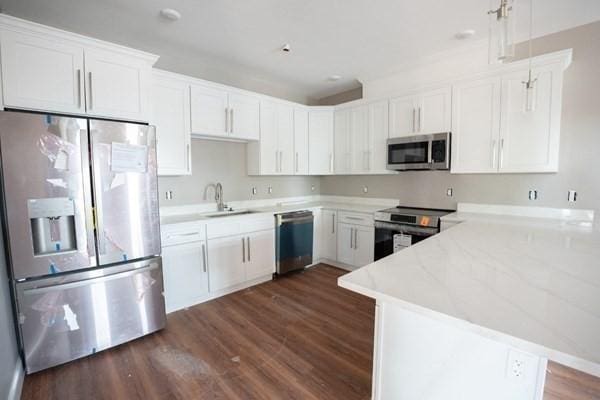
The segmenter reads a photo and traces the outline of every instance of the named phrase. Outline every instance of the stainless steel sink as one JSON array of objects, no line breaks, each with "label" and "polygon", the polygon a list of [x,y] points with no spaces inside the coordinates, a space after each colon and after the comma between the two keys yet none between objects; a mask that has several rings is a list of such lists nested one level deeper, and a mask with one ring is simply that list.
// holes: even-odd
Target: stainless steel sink
[{"label": "stainless steel sink", "polygon": [[247,210],[229,210],[225,211],[208,214],[203,215],[208,218],[216,218],[229,216],[242,215],[250,214],[255,213],[255,211]]}]

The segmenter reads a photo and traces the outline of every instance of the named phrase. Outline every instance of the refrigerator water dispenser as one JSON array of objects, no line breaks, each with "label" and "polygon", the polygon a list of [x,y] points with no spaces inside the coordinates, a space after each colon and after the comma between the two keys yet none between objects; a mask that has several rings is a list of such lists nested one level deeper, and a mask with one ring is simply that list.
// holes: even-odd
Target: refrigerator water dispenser
[{"label": "refrigerator water dispenser", "polygon": [[31,231],[34,255],[39,256],[48,255],[76,250],[77,245],[75,223],[75,210],[73,200],[68,198],[48,198],[44,199],[28,199],[28,210],[31,226]]}]

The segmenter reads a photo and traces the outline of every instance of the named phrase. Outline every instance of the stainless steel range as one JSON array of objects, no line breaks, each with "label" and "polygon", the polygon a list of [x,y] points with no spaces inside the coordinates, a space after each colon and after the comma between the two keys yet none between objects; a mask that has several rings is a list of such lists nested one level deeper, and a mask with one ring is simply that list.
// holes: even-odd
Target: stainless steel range
[{"label": "stainless steel range", "polygon": [[440,229],[440,218],[445,215],[454,212],[454,210],[450,210],[419,208],[414,208],[398,206],[397,207],[379,211],[375,213],[375,248],[374,250],[375,260],[378,260],[421,241],[438,233]]}]

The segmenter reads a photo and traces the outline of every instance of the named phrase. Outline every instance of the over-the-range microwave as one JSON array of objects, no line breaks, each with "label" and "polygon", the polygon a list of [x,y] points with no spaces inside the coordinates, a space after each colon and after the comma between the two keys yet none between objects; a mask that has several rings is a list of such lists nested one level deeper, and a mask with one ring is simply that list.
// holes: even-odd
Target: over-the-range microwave
[{"label": "over-the-range microwave", "polygon": [[387,144],[387,169],[400,171],[405,170],[448,170],[450,166],[451,132],[426,135],[418,135],[388,139]]}]

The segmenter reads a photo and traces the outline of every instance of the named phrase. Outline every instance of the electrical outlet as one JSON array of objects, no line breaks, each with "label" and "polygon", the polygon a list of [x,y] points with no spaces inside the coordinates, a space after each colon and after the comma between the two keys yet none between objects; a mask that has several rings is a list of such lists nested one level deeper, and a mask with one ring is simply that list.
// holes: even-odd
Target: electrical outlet
[{"label": "electrical outlet", "polygon": [[270,186],[269,185],[267,192],[268,190],[268,194],[272,194],[273,190],[274,189]]},{"label": "electrical outlet", "polygon": [[571,202],[576,202],[577,200],[577,191],[573,190],[569,190],[568,193],[568,201]]},{"label": "electrical outlet", "polygon": [[453,195],[453,188],[448,188],[446,192],[446,194],[448,197],[452,197]]},{"label": "electrical outlet", "polygon": [[529,200],[531,200],[533,201],[538,199],[538,191],[536,190],[530,190],[528,196]]},{"label": "electrical outlet", "polygon": [[366,193],[364,194],[368,193],[368,187],[367,186],[363,186],[363,193]]},{"label": "electrical outlet", "polygon": [[255,195],[257,194],[257,189],[256,187],[252,187],[252,194]]},{"label": "electrical outlet", "polygon": [[173,192],[171,190],[167,190],[169,191],[166,191],[165,196],[167,200],[172,200],[173,196]]},{"label": "electrical outlet", "polygon": [[314,192],[315,190],[315,185],[311,185],[311,191]]},{"label": "electrical outlet", "polygon": [[538,360],[535,356],[512,349],[509,349],[506,368],[506,379],[517,382],[523,382],[531,380],[537,372],[538,364]]}]

